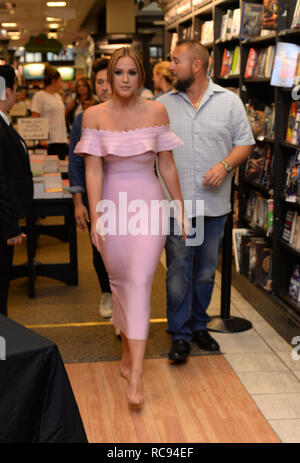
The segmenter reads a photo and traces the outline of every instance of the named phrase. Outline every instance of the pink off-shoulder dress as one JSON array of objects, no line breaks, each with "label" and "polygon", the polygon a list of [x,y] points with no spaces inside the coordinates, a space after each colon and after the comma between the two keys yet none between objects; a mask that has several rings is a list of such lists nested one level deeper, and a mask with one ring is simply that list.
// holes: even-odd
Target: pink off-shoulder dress
[{"label": "pink off-shoulder dress", "polygon": [[112,293],[113,307],[113,324],[130,339],[146,339],[148,335],[150,315],[150,302],[153,279],[165,243],[166,235],[162,225],[162,207],[158,218],[156,207],[151,207],[165,198],[159,182],[154,171],[155,153],[172,150],[184,143],[170,130],[169,126],[165,125],[118,132],[94,129],[83,129],[81,138],[75,149],[76,154],[88,154],[102,157],[104,178],[101,204],[108,206],[102,210],[103,224],[106,230],[105,240],[101,246],[101,254],[109,276]]}]

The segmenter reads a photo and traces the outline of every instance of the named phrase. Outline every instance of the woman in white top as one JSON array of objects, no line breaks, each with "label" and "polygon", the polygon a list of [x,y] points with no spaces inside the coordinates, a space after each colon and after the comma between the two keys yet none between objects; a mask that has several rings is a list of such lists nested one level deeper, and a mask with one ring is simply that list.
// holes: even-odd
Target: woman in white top
[{"label": "woman in white top", "polygon": [[[65,107],[61,97],[58,92],[61,88],[62,82],[60,74],[55,68],[49,65],[46,65],[44,73],[44,90],[38,91],[33,97],[31,110],[32,112],[32,117],[40,117],[48,119],[49,125],[49,133],[48,154],[58,155],[60,159],[64,159],[68,152],[67,135],[65,115]],[[42,145],[45,146],[45,141]]]}]

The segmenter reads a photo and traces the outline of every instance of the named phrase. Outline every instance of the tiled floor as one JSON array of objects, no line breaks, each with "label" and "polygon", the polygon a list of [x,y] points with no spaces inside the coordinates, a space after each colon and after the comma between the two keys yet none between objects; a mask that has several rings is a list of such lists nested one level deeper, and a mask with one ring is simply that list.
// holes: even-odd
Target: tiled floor
[{"label": "tiled floor", "polygon": [[[253,328],[244,332],[231,334],[225,333],[212,333],[221,346],[221,350],[251,396],[282,442],[289,443],[300,443],[300,348],[295,353],[295,360],[291,355],[296,346],[289,345],[233,287],[231,297],[231,315],[245,318],[252,322]],[[218,273],[212,301],[209,311],[210,315],[219,315],[220,287],[220,276]]]}]

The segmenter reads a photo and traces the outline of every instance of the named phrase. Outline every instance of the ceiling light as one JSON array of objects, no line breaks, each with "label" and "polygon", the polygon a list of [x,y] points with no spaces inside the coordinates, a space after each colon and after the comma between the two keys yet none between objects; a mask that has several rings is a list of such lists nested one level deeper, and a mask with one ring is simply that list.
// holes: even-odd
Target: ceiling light
[{"label": "ceiling light", "polygon": [[59,2],[52,1],[54,2],[49,1],[48,3],[47,1],[47,6],[50,7],[64,7],[66,6],[66,2],[64,1],[57,1]]},{"label": "ceiling light", "polygon": [[57,39],[57,33],[55,32],[49,32],[47,35],[48,39]]},{"label": "ceiling light", "polygon": [[52,29],[56,29],[60,26],[58,25],[60,24],[53,23],[49,24],[49,28]]},{"label": "ceiling light", "polygon": [[20,36],[18,35],[11,35],[9,38],[12,40],[19,40],[20,38]]},{"label": "ceiling light", "polygon": [[60,21],[63,19],[59,18],[48,17],[47,16],[46,21],[51,22],[56,21]]},{"label": "ceiling light", "polygon": [[1,22],[1,26],[5,28],[10,27],[17,27],[17,23],[7,23],[3,22],[2,24]]}]

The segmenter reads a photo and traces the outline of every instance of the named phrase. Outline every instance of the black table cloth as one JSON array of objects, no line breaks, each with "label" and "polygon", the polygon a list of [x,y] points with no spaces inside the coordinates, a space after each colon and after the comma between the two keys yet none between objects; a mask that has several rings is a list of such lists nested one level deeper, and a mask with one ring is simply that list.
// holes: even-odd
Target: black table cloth
[{"label": "black table cloth", "polygon": [[54,343],[29,330],[10,319],[0,314],[0,359],[5,356],[6,360],[0,360],[0,443],[22,442],[86,443],[87,439],[76,401],[58,348]]}]

